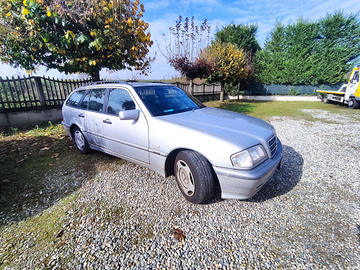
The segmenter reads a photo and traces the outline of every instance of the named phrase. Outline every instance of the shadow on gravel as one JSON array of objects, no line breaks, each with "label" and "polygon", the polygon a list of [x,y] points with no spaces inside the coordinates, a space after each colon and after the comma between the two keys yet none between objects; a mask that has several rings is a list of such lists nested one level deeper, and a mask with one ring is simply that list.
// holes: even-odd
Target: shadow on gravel
[{"label": "shadow on gravel", "polygon": [[303,160],[302,156],[298,153],[291,147],[283,145],[283,161],[281,170],[277,170],[271,179],[264,185],[260,191],[251,198],[246,201],[262,202],[272,198],[286,194],[294,188],[300,180],[303,172]]},{"label": "shadow on gravel", "polygon": [[90,179],[96,171],[96,164],[107,163],[115,159],[120,160],[111,156],[97,152],[87,155],[83,155],[79,153],[70,138],[63,136],[59,138],[49,137],[44,136],[42,137],[24,137],[16,140],[0,141],[0,227],[15,222],[19,222],[29,217],[36,215],[50,207],[63,198],[74,192]]}]

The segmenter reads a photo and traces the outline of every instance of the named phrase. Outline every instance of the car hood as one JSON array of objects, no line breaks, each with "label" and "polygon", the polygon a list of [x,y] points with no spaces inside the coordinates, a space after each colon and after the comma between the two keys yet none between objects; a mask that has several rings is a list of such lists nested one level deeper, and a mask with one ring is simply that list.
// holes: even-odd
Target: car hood
[{"label": "car hood", "polygon": [[206,107],[201,109],[170,115],[159,117],[160,119],[194,129],[220,137],[237,144],[243,147],[244,149],[260,143],[266,143],[269,138],[275,133],[274,128],[268,123],[263,120],[253,117],[234,112]]}]

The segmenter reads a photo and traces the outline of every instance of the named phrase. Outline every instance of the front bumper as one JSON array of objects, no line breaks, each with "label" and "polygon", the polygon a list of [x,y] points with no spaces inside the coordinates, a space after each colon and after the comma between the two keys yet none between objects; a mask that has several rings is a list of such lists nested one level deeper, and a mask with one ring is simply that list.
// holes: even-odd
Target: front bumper
[{"label": "front bumper", "polygon": [[281,168],[281,164],[283,151],[281,142],[278,139],[277,151],[273,158],[267,160],[255,168],[249,171],[232,169],[219,167],[214,166],[214,170],[217,175],[220,184],[221,190],[221,197],[224,199],[247,199],[255,195],[272,176],[277,168]]}]

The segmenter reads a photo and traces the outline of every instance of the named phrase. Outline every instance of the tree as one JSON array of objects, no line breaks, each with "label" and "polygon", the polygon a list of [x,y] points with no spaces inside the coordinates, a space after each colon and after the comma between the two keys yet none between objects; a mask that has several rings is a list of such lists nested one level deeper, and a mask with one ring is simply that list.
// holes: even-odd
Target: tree
[{"label": "tree", "polygon": [[134,68],[144,73],[148,72],[152,59],[146,56],[150,47],[153,43],[150,39],[150,33],[145,33],[149,25],[141,19],[145,10],[143,4],[139,4],[138,0],[133,1],[91,0],[86,1],[78,0],[52,0],[48,1],[40,0],[0,0],[0,60],[14,66],[20,66],[28,70],[34,70],[37,66],[42,65],[67,73],[81,72],[90,74],[94,80],[99,80],[99,73],[102,67],[112,70],[130,69]]},{"label": "tree", "polygon": [[250,52],[253,54],[262,49],[256,39],[256,35],[258,31],[258,26],[255,24],[244,24],[235,25],[233,22],[215,33],[215,40],[218,42],[235,44],[239,48],[246,52]]},{"label": "tree", "polygon": [[206,60],[209,64],[214,67],[211,75],[206,79],[210,82],[220,82],[222,91],[220,97],[220,102],[223,102],[224,94],[224,89],[225,83],[229,83],[243,79],[246,79],[248,75],[248,71],[246,67],[245,55],[243,51],[238,49],[236,45],[229,43],[225,43],[215,42],[210,46],[203,51],[201,58]]},{"label": "tree", "polygon": [[257,58],[256,67],[257,72],[256,77],[257,79],[264,83],[270,84],[274,82],[284,82],[283,78],[284,76],[285,64],[286,58],[285,51],[286,45],[284,37],[285,37],[285,26],[281,22],[277,22],[275,29],[271,31],[270,36],[266,40],[265,45],[265,49],[260,51],[256,55]]},{"label": "tree", "polygon": [[320,61],[321,65],[315,65],[314,77],[318,78],[319,83],[329,82],[330,83],[336,83],[344,80],[344,75],[353,69],[353,62],[360,57],[360,28],[359,11],[355,14],[345,14],[340,10],[332,14],[328,14],[326,17],[319,20],[319,34],[317,39],[316,50],[317,54],[313,57],[312,61],[315,63]]},{"label": "tree", "polygon": [[182,23],[182,16],[179,16],[179,20],[176,21],[175,27],[170,27],[170,39],[169,44],[166,45],[166,52],[163,52],[159,46],[160,51],[168,61],[168,63],[184,76],[191,81],[196,78],[203,78],[208,76],[211,71],[212,67],[208,66],[208,62],[201,60],[199,57],[204,48],[209,45],[210,39],[210,33],[211,27],[207,23],[206,18],[200,26],[195,25],[194,17],[192,17],[190,21],[188,17],[185,18],[184,23]]},{"label": "tree", "polygon": [[241,86],[245,86],[248,80],[252,80],[254,76],[254,63],[255,59],[254,56],[256,52],[261,50],[261,47],[256,39],[256,35],[258,31],[258,26],[255,24],[243,24],[235,25],[233,22],[215,33],[215,38],[216,42],[225,43],[230,43],[236,45],[238,49],[242,50],[245,54],[246,69],[248,73],[245,79],[240,80],[242,81],[229,83],[226,88],[234,88],[233,84],[237,90],[232,92],[238,92],[239,89],[238,84],[239,82]]},{"label": "tree", "polygon": [[295,23],[291,23],[286,26],[279,21],[266,40],[264,49],[256,53],[256,79],[261,82],[269,84],[326,84],[324,83],[334,84],[342,81],[346,73],[350,71],[354,60],[360,56],[360,23],[358,20],[358,13],[346,15],[341,11],[337,11],[333,14],[328,14],[326,17],[314,22],[306,20],[301,17]]}]

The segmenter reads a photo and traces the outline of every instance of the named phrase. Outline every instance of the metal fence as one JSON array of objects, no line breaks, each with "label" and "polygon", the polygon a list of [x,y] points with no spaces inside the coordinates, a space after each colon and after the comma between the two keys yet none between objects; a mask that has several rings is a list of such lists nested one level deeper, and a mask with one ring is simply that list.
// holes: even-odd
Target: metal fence
[{"label": "metal fence", "polygon": [[316,90],[322,89],[323,90],[329,90],[336,91],[340,88],[343,83],[339,83],[331,85],[288,85],[268,85],[254,82],[248,85],[247,86],[244,94],[247,95],[284,95],[289,94],[291,91],[293,96],[294,94],[311,95],[317,95]]},{"label": "metal fence", "polygon": [[60,80],[43,77],[24,77],[22,78],[18,77],[9,79],[7,76],[5,80],[0,76],[0,112],[3,112],[25,110],[36,108],[53,107],[58,107],[62,105],[67,95],[74,89],[92,81],[91,79],[67,80]]},{"label": "metal fence", "polygon": [[203,102],[207,101],[216,100],[220,98],[221,86],[220,84],[193,84],[193,88],[192,90],[190,84],[174,83],[173,84],[187,92],[191,93],[194,96],[198,99]]},{"label": "metal fence", "polygon": [[[69,93],[76,88],[77,88],[92,81],[91,79],[67,80],[60,80],[37,76],[33,77],[4,78],[0,77],[0,112],[20,111],[38,108],[60,107]],[[200,100],[202,101],[206,101],[218,99],[220,95],[221,89],[220,85],[206,84],[193,84],[193,90],[191,90],[190,84],[173,83],[178,87],[192,94]]]},{"label": "metal fence", "polygon": [[[63,80],[53,79],[39,76],[29,77],[8,78],[4,79],[0,76],[0,112],[6,112],[27,110],[37,108],[60,107],[69,93],[74,89],[91,82],[93,79]],[[304,86],[300,85],[296,86],[282,85],[266,85],[257,83],[249,84],[243,94],[248,95],[260,95],[287,94],[291,89],[298,94],[312,94],[316,93],[316,89],[338,89],[340,85],[335,85],[327,86],[321,85]],[[191,84],[174,83],[172,84],[190,93],[203,102],[212,100],[216,100],[220,98],[221,86],[218,84]]]}]

